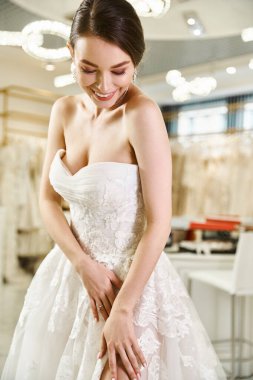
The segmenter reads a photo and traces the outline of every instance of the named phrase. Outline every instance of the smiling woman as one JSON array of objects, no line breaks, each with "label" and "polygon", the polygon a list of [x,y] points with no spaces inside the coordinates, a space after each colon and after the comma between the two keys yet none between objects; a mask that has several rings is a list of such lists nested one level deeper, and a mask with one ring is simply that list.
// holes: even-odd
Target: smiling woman
[{"label": "smiling woman", "polygon": [[[76,71],[76,78],[82,94],[57,99],[52,109],[48,133],[47,149],[43,167],[39,199],[41,214],[48,232],[55,241],[55,245],[40,266],[28,290],[1,380],[132,380],[136,379],[149,380],[225,380],[225,375],[185,288],[163,249],[170,233],[171,215],[171,152],[165,124],[159,107],[133,83],[134,73],[141,60],[145,47],[142,27],[134,9],[126,0],[84,0],[75,14],[68,45]],[[71,216],[70,223],[66,220],[61,207],[62,197],[69,203]]]},{"label": "smiling woman", "polygon": [[[70,43],[69,46],[71,54],[75,67],[77,80],[81,88],[96,101],[104,101],[109,102],[102,106],[108,108],[116,101],[120,98],[127,92],[135,71],[135,66],[129,55],[116,45],[95,36],[89,36],[85,38],[79,38],[75,43],[75,50]],[[95,62],[103,62],[103,66],[101,67]],[[91,56],[90,60],[86,59]],[[116,64],[111,65],[112,62]],[[85,59],[82,57],[88,57]]]},{"label": "smiling woman", "polygon": [[[69,45],[74,64],[76,68],[76,72],[77,80],[82,89],[90,95],[96,94],[107,97],[105,100],[111,100],[111,95],[116,95],[113,101],[117,100],[128,88],[132,78],[135,68],[133,62],[129,59],[129,55],[123,51],[117,46],[94,36],[90,36],[85,38],[79,38],[74,49]],[[109,108],[114,103],[112,102],[104,105],[104,107]],[[96,62],[103,62],[102,66],[95,63]],[[91,57],[90,60],[82,58],[84,57]],[[111,65],[112,62],[116,64]]]}]

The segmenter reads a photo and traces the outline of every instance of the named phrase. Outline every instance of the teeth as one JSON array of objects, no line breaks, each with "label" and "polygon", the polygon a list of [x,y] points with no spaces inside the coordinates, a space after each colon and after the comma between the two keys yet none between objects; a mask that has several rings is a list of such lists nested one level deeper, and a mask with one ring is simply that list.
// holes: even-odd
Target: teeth
[{"label": "teeth", "polygon": [[106,95],[100,94],[96,92],[95,93],[96,95],[100,97],[105,97],[103,98],[109,97],[112,93]]}]

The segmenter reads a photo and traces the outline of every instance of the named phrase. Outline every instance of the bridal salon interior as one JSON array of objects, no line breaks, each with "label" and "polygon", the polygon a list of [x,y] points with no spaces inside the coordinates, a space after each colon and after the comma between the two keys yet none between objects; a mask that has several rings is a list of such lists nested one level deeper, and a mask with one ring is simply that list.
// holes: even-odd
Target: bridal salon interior
[{"label": "bridal salon interior", "polygon": [[[129,0],[140,16],[144,31],[146,46],[145,54],[137,72],[136,83],[142,91],[157,102],[162,112],[170,141],[173,168],[172,179],[172,211],[171,232],[164,249],[185,284],[229,379],[253,379],[253,148],[253,0]],[[52,105],[62,95],[73,95],[80,91],[71,71],[71,59],[66,45],[74,12],[80,4],[80,0],[0,0],[0,245],[1,297],[0,320],[0,369],[2,370],[28,285],[43,259],[55,244],[43,225],[39,209],[38,196],[42,166],[46,146],[48,122]],[[65,216],[69,217],[68,203],[64,200],[62,205]]]}]

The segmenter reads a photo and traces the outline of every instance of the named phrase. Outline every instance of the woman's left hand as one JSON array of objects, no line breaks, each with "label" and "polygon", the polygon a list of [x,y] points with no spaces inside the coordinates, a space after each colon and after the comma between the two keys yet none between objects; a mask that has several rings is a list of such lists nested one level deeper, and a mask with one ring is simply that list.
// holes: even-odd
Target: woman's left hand
[{"label": "woman's left hand", "polygon": [[134,329],[131,315],[125,312],[117,311],[116,310],[111,312],[110,316],[106,321],[103,329],[100,350],[100,354],[97,358],[102,358],[108,349],[109,366],[112,378],[117,379],[117,366],[116,355],[118,354],[131,380],[137,379],[137,374],[140,374],[139,362],[144,366],[147,364],[145,358],[138,344]]}]

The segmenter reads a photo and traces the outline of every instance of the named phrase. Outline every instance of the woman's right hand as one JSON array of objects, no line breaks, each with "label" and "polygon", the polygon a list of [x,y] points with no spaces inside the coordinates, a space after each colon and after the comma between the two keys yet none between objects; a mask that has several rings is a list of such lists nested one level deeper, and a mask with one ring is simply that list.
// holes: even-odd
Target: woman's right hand
[{"label": "woman's right hand", "polygon": [[[109,270],[105,265],[94,260],[90,259],[88,267],[86,261],[85,265],[83,262],[79,263],[76,269],[87,291],[90,298],[90,303],[91,307],[94,317],[98,322],[99,318],[99,312],[105,320],[106,321],[110,314],[111,309],[118,292],[117,289],[120,289],[123,283],[116,275],[113,271]],[[102,306],[101,308],[98,306]]]}]

